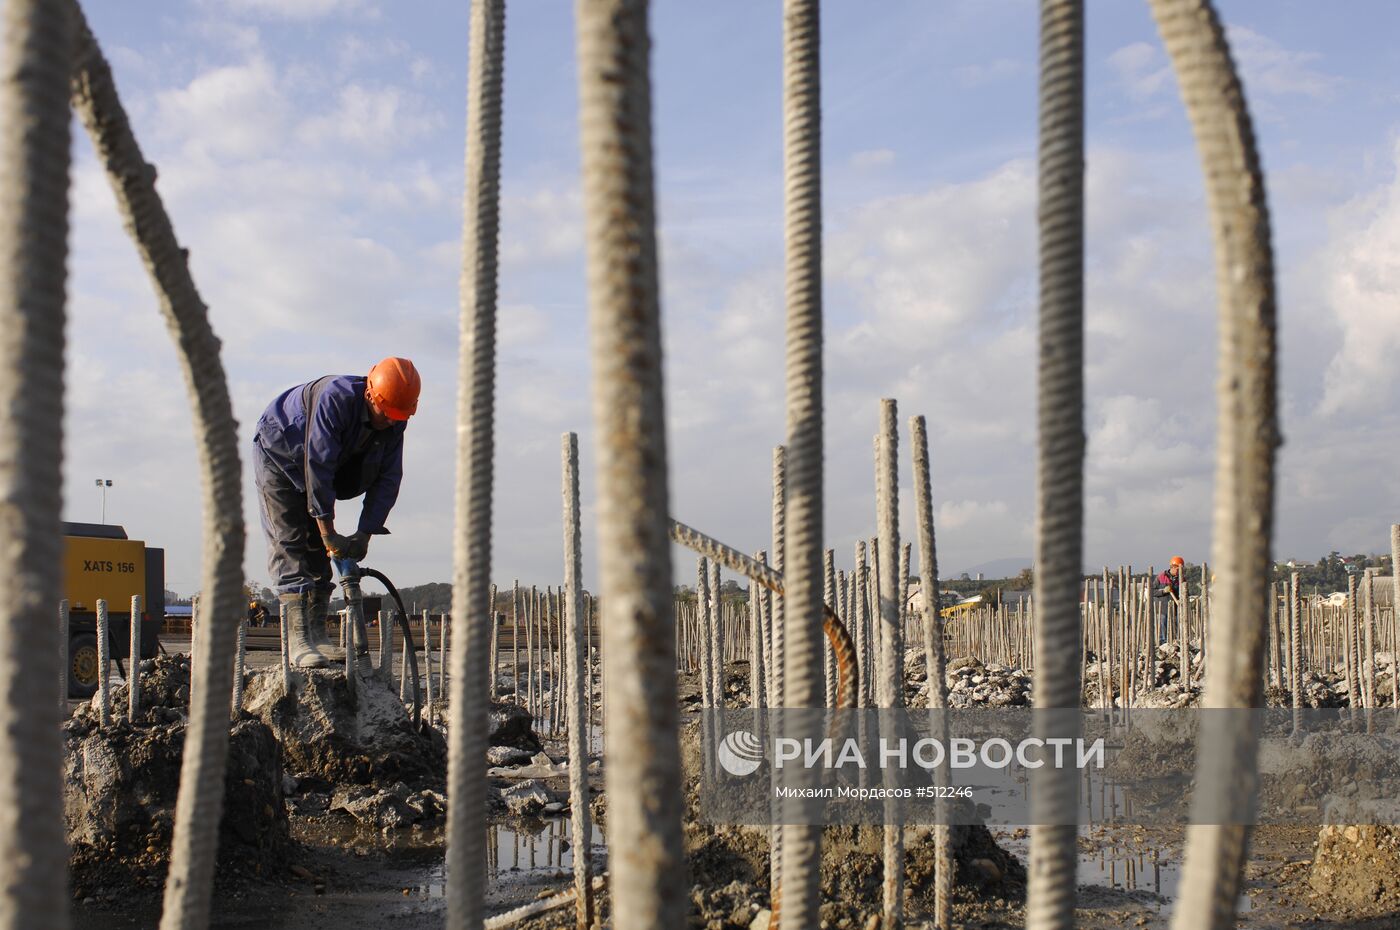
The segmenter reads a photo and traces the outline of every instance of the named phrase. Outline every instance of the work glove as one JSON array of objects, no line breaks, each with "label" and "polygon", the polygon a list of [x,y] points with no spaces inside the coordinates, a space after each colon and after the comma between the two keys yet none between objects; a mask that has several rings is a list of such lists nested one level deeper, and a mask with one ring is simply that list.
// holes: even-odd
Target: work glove
[{"label": "work glove", "polygon": [[357,562],[363,560],[366,556],[369,543],[371,537],[369,533],[361,531],[350,537],[348,541],[349,547],[344,557],[351,559]]},{"label": "work glove", "polygon": [[326,549],[330,555],[341,558],[355,559],[354,555],[350,554],[354,549],[353,537],[347,537],[333,532],[323,534],[323,541]]}]

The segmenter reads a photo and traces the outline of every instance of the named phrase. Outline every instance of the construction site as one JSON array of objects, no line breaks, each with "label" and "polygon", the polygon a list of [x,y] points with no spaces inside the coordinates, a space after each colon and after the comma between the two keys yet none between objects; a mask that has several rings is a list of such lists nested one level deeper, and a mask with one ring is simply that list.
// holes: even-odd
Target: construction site
[{"label": "construction site", "polygon": [[[965,524],[940,487],[960,453],[927,412],[879,391],[830,413],[823,266],[823,43],[839,45],[814,0],[783,0],[781,16],[783,246],[782,338],[763,350],[784,369],[758,534],[734,539],[724,506],[680,508],[670,405],[653,137],[652,9],[644,0],[578,0],[573,12],[591,420],[530,440],[558,485],[531,488],[553,515],[527,528],[496,504],[522,477],[500,466],[509,338],[497,281],[510,260],[500,200],[508,52],[505,0],[471,0],[469,7],[455,392],[453,502],[395,525],[450,528],[450,607],[396,586],[388,515],[409,483],[430,388],[413,360],[389,354],[361,375],[329,375],[286,388],[254,418],[239,366],[197,284],[189,249],[118,90],[128,47],[107,43],[76,0],[5,0],[0,122],[5,259],[1,300],[0,568],[7,591],[0,617],[0,847],[6,864],[0,930],[142,928],[701,928],[715,930],[954,928],[1391,928],[1400,916],[1400,521],[1365,514],[1370,555],[1328,561],[1346,580],[1276,557],[1281,423],[1275,245],[1248,84],[1211,0],[1148,2],[1197,147],[1215,269],[1214,489],[1194,506],[1209,517],[1209,556],[1090,568],[1089,511],[1103,505],[1086,466],[1086,9],[1082,0],[1039,2],[1035,222],[1033,506],[1022,517],[1034,555],[1006,579],[940,571],[939,541]],[[71,226],[83,222],[85,186],[71,156],[75,134],[86,133],[179,356],[198,458],[199,577],[177,596],[169,574],[195,558],[161,536],[155,516],[108,522],[108,479],[98,479],[102,522],[76,522],[65,488],[64,408],[82,374],[64,366]],[[502,577],[512,532],[540,559],[535,577]],[[832,476],[854,428],[864,478]]]}]

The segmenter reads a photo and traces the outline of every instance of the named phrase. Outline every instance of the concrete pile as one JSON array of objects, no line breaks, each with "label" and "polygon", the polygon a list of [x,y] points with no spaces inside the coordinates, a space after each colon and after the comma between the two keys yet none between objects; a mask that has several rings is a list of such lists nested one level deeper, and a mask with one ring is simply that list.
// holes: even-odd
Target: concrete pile
[{"label": "concrete pile", "polygon": [[[244,692],[244,710],[268,726],[280,744],[289,772],[284,783],[294,814],[301,817],[346,819],[369,831],[393,831],[413,827],[432,828],[445,820],[446,740],[442,731],[425,723],[416,727],[387,675],[366,667],[358,669],[353,690],[341,668],[297,670],[292,696],[284,692],[279,668],[249,676]],[[489,714],[488,765],[514,766],[535,764],[544,749],[533,729],[533,718],[525,709],[510,703],[494,703]],[[507,806],[496,796],[492,806],[503,811]],[[540,807],[558,800],[550,796]]]},{"label": "concrete pile", "polygon": [[[114,688],[110,723],[100,728],[96,702],[81,706],[64,726],[64,813],[74,897],[91,903],[116,901],[134,894],[156,894],[163,885],[168,866],[188,712],[190,672],[188,656],[161,656],[140,663],[142,709],[134,723],[126,719],[127,688]],[[235,722],[231,730],[223,816],[219,829],[218,881],[274,876],[284,871],[292,849],[284,800],[281,755],[272,731],[260,722],[246,718]]]},{"label": "concrete pile", "polygon": [[332,785],[443,783],[446,772],[446,742],[440,732],[426,725],[415,729],[403,703],[384,674],[366,669],[357,670],[356,688],[351,692],[343,669],[299,669],[294,676],[294,694],[284,692],[280,668],[250,675],[244,689],[243,709],[270,727],[282,746],[288,770],[300,780],[313,780]]}]

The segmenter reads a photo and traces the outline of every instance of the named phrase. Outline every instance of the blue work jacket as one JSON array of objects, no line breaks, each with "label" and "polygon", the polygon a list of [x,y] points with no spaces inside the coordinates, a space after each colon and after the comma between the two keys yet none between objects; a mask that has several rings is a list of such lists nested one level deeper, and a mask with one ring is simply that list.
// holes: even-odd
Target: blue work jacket
[{"label": "blue work jacket", "polygon": [[[335,501],[365,496],[357,531],[375,534],[387,533],[384,523],[398,496],[402,475],[403,440],[407,421],[394,422],[384,430],[374,430],[370,424],[370,411],[364,395],[366,378],[362,376],[327,376],[286,390],[268,406],[258,421],[254,442],[296,488],[306,494],[311,517],[334,519]],[[305,413],[308,405],[313,412],[309,419]]]}]

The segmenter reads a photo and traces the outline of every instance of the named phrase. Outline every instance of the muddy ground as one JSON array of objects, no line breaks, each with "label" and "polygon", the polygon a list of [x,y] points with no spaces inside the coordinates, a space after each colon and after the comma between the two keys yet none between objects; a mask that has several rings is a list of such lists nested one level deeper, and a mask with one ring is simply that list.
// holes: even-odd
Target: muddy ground
[{"label": "muddy ground", "polygon": [[[334,926],[339,930],[440,928],[445,917],[443,840],[440,819],[429,818],[387,830],[368,826],[343,810],[323,810],[300,799],[328,791],[288,786],[289,852],[272,874],[244,876],[217,891],[213,928],[305,928]],[[1371,902],[1359,901],[1345,869],[1314,880],[1313,858],[1319,837],[1316,828],[1257,828],[1239,906],[1241,927],[1370,930],[1400,926],[1400,890],[1384,883]],[[1166,928],[1178,889],[1184,828],[1094,827],[1081,828],[1078,926]],[[686,834],[693,927],[721,930],[763,923],[767,906],[767,841],[761,830],[714,830],[691,823]],[[572,886],[568,812],[516,817],[497,810],[484,837],[490,867],[488,913],[501,913],[543,896],[562,892]],[[994,828],[961,850],[954,916],[958,927],[1007,928],[1024,926],[1024,870],[1029,840],[1028,830]],[[876,911],[880,875],[878,833],[833,827],[824,836],[822,927],[864,929]],[[86,898],[73,903],[76,930],[156,926],[159,914],[158,891]],[[932,916],[931,843],[921,831],[910,829],[907,855],[909,927],[923,926]],[[1392,862],[1394,837],[1383,833],[1367,846],[1364,838],[1352,857],[1359,871]],[[571,907],[518,925],[539,930],[573,926]],[[726,669],[729,697],[741,700],[745,683],[741,669]],[[607,869],[601,828],[595,825],[595,870]],[[544,740],[543,750],[553,761],[567,758],[563,742]],[[539,779],[548,792],[567,794],[564,777]],[[603,920],[609,916],[607,895],[598,901]],[[508,787],[513,779],[492,779],[493,789]],[[1344,903],[1332,898],[1332,889],[1349,895]]]}]

